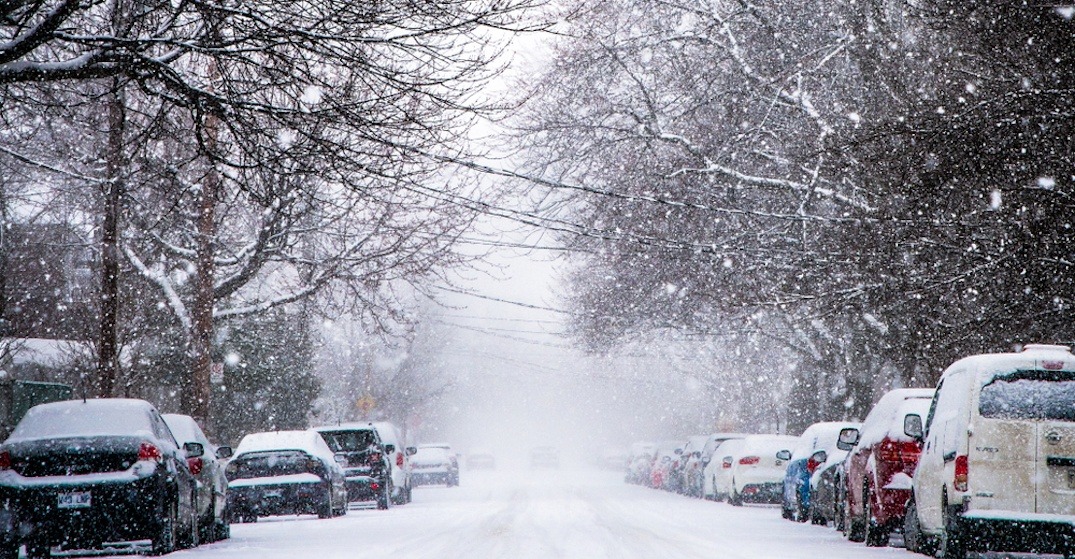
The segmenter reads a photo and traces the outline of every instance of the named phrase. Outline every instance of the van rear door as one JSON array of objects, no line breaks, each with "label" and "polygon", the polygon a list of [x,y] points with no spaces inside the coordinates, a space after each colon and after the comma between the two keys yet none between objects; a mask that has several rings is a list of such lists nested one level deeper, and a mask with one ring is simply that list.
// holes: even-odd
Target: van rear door
[{"label": "van rear door", "polygon": [[[982,389],[980,396],[980,410],[983,417],[991,417],[1002,423],[1025,425],[1018,430],[1033,429],[1033,437],[1026,446],[1022,438],[975,440],[971,447],[998,447],[1033,448],[1035,460],[1029,471],[1034,473],[1031,486],[1023,486],[1021,465],[1012,464],[1014,471],[1010,474],[1021,479],[1008,481],[1014,486],[1032,488],[1035,504],[1030,508],[995,507],[1008,510],[1067,515],[1075,514],[1075,372],[1059,370],[1038,369],[1018,371],[996,377]],[[982,422],[989,425],[990,419]],[[975,473],[970,474],[973,480]]]}]

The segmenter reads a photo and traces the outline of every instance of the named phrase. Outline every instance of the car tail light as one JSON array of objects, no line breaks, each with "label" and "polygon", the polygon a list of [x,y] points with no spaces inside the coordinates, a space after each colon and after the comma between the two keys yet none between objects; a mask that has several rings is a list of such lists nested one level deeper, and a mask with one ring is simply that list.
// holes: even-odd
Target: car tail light
[{"label": "car tail light", "polygon": [[380,487],[379,483],[375,482],[372,482],[370,486],[373,491],[377,491],[381,488]]},{"label": "car tail light", "polygon": [[5,450],[0,452],[0,470],[7,470],[11,469],[12,463],[11,456],[9,451]]},{"label": "car tail light", "polygon": [[968,490],[968,476],[969,472],[968,459],[968,455],[961,455],[956,457],[955,463],[954,488],[958,491],[964,492]]},{"label": "car tail light", "polygon": [[201,457],[197,457],[195,458],[188,458],[187,461],[188,467],[193,475],[199,475],[203,468],[204,463]]},{"label": "car tail light", "polygon": [[404,458],[403,453],[397,453],[396,458],[396,466],[402,468],[404,465]]},{"label": "car tail light", "polygon": [[877,455],[880,460],[887,462],[900,463],[916,463],[921,450],[919,443],[915,441],[894,441],[886,439],[878,446]]},{"label": "car tail light", "polygon": [[749,456],[743,457],[739,460],[739,465],[757,465],[760,461],[760,457],[756,456]]},{"label": "car tail light", "polygon": [[822,463],[818,461],[811,457],[807,460],[806,467],[808,473],[812,475],[816,470]]},{"label": "car tail light", "polygon": [[162,461],[162,455],[158,447],[148,442],[142,442],[139,448],[138,457],[138,461],[154,461],[158,462]]}]

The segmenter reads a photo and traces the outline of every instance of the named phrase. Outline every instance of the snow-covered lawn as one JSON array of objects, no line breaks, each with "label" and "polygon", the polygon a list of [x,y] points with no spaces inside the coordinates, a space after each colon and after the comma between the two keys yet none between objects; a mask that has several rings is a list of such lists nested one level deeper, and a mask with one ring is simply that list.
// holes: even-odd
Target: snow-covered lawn
[{"label": "snow-covered lawn", "polygon": [[526,559],[570,558],[589,559],[692,559],[748,559],[918,557],[898,548],[871,549],[844,541],[835,530],[781,520],[778,508],[752,507],[736,508],[624,484],[620,473],[590,471],[463,471],[461,488],[436,486],[416,488],[413,503],[381,512],[373,509],[351,510],[345,517],[321,521],[311,516],[262,519],[258,523],[234,525],[232,540],[172,554],[177,558],[265,559],[387,557],[403,559],[444,559],[469,558]]}]

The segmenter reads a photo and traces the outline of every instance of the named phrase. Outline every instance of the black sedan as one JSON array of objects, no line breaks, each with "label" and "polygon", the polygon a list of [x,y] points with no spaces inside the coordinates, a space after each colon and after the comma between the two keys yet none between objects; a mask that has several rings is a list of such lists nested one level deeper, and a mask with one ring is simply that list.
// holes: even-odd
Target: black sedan
[{"label": "black sedan", "polygon": [[196,483],[188,468],[186,458],[199,456],[205,449],[194,443],[181,450],[154,406],[142,400],[94,399],[43,404],[30,409],[0,449],[0,558],[17,558],[19,545],[25,543],[29,558],[48,558],[56,545],[63,549],[95,549],[112,542],[151,540],[154,553],[167,553],[178,547],[192,547],[199,541],[193,502]]}]

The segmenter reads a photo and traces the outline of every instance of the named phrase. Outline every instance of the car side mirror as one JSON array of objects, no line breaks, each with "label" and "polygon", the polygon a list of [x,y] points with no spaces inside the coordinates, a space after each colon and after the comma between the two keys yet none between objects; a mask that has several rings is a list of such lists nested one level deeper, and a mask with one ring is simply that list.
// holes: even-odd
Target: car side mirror
[{"label": "car side mirror", "polygon": [[791,459],[791,452],[787,450],[781,450],[776,453],[776,458],[783,461],[787,461]]},{"label": "car side mirror", "polygon": [[184,443],[183,448],[185,454],[187,458],[195,458],[200,457],[204,455],[204,447],[201,443],[193,442]]},{"label": "car side mirror", "polygon": [[395,452],[395,445],[391,444],[385,444],[384,446],[384,450],[386,454],[391,454]]},{"label": "car side mirror", "polygon": [[412,456],[417,453],[417,448],[412,446],[413,447],[406,447],[405,452],[406,456]]},{"label": "car side mirror", "polygon": [[824,450],[819,450],[813,454],[811,458],[815,463],[819,465],[825,463],[827,460],[827,452]]},{"label": "car side mirror", "polygon": [[843,428],[840,432],[837,444],[838,449],[845,451],[849,451],[859,442],[860,434],[858,428]]},{"label": "car side mirror", "polygon": [[674,450],[674,452],[677,456],[683,454],[683,450],[678,448]]},{"label": "car side mirror", "polygon": [[904,419],[904,434],[918,441],[922,440],[924,435],[922,417],[918,414],[907,414]]},{"label": "car side mirror", "polygon": [[216,453],[216,457],[219,459],[227,459],[233,457],[233,449],[229,446],[222,446],[217,448]]}]

